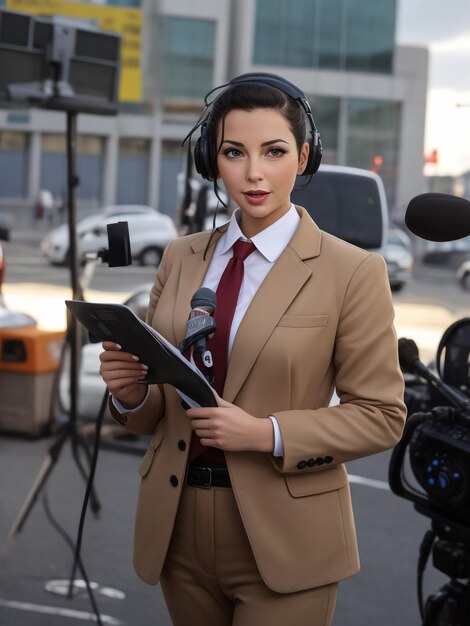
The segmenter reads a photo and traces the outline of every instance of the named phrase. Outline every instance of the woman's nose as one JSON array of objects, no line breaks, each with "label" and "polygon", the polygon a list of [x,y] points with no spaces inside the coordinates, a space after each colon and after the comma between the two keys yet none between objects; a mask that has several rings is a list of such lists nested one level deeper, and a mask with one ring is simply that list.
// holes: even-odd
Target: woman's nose
[{"label": "woman's nose", "polygon": [[255,159],[253,159],[248,162],[247,173],[247,179],[250,181],[255,181],[262,180],[264,177],[259,161]]}]

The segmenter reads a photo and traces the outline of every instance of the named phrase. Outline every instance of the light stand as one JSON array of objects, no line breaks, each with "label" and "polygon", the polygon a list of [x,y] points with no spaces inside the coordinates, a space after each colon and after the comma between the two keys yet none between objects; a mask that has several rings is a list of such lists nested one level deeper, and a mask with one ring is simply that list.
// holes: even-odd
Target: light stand
[{"label": "light stand", "polygon": [[[84,480],[88,480],[89,466],[91,459],[91,454],[86,441],[84,437],[77,428],[78,406],[78,381],[80,365],[81,337],[81,328],[77,320],[68,311],[67,316],[66,344],[70,352],[69,384],[70,398],[69,420],[61,425],[56,439],[50,447],[41,467],[25,500],[8,534],[9,539],[14,538],[21,530],[40,492],[58,460],[64,444],[70,439],[73,457]],[[83,291],[79,280],[76,227],[76,188],[79,182],[76,172],[76,150],[77,116],[76,112],[67,111],[67,132],[68,214],[68,224],[70,248],[69,261],[73,299],[78,300],[84,300]],[[100,508],[100,504],[93,488],[91,495],[91,507],[96,516]],[[88,468],[84,467],[80,450],[84,452],[88,463]]]},{"label": "light stand", "polygon": [[[76,188],[79,182],[76,171],[77,113],[116,115],[118,111],[118,97],[121,39],[119,34],[102,31],[81,20],[74,21],[57,16],[50,17],[36,16],[0,8],[0,100],[53,110],[66,112],[68,210],[68,227],[70,247],[69,262],[73,299],[83,300],[83,289],[80,285],[78,271],[76,221]],[[78,385],[81,344],[81,334],[78,322],[69,313],[64,347],[70,351],[70,406],[68,420],[62,424],[35,479],[28,495],[9,533],[9,538],[16,536],[23,526],[27,516],[59,457],[64,444],[70,439],[74,459],[83,478],[87,481],[91,459],[91,455],[84,437],[77,429]],[[90,499],[95,515],[101,507],[93,490]],[[83,456],[87,459],[88,468],[85,467]]]}]

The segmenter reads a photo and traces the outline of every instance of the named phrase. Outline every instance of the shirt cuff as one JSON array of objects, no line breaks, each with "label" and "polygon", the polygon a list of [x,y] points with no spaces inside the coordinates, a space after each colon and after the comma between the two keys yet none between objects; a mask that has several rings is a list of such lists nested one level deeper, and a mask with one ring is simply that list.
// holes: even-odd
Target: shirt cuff
[{"label": "shirt cuff", "polygon": [[282,457],[284,453],[283,443],[282,438],[281,432],[276,418],[272,415],[268,416],[271,421],[273,425],[274,433],[274,444],[273,457]]},{"label": "shirt cuff", "polygon": [[139,410],[144,405],[148,398],[150,389],[148,385],[146,395],[143,400],[138,406],[131,409],[125,407],[113,396],[111,396],[111,400],[113,404],[117,411],[123,415],[131,414]]}]

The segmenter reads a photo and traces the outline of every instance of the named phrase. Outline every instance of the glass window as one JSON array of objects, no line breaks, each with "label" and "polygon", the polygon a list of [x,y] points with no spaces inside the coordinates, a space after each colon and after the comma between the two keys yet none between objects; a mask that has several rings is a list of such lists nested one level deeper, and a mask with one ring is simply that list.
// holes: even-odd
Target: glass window
[{"label": "glass window", "polygon": [[396,0],[387,0],[387,2],[377,2],[377,0],[354,0],[347,3],[347,51],[346,68],[361,71],[391,73],[395,34]]},{"label": "glass window", "polygon": [[28,158],[29,152],[29,134],[20,132],[0,131],[0,196],[8,198],[23,198],[27,196]]},{"label": "glass window", "polygon": [[338,147],[339,125],[340,99],[331,97],[323,97],[307,96],[312,108],[315,124],[320,134],[323,148],[323,152],[322,163],[338,164]]},{"label": "glass window", "polygon": [[343,0],[318,0],[318,19],[319,23],[317,31],[318,33],[318,67],[328,69],[338,69],[344,66],[344,60],[341,55],[344,49],[345,35],[345,22],[343,18]]},{"label": "glass window", "polygon": [[149,153],[150,143],[147,139],[135,138],[121,138],[119,144],[118,178],[117,185],[117,204],[146,204],[148,195]]},{"label": "glass window", "polygon": [[161,85],[164,96],[172,98],[191,98],[200,99],[212,88],[213,82],[215,39],[215,21],[167,16],[162,16],[160,20],[160,51],[162,66],[162,76]]},{"label": "glass window", "polygon": [[292,202],[305,207],[320,228],[344,240],[366,249],[376,249],[382,246],[383,227],[382,210],[377,185],[373,179],[367,176],[328,171],[320,169],[306,188],[297,190],[292,193]]},{"label": "glass window", "polygon": [[256,10],[254,53],[254,63],[273,65],[283,65],[282,59],[283,55],[281,40],[284,35],[282,16],[283,0],[258,0]]},{"label": "glass window", "polygon": [[[80,135],[77,138],[77,172],[79,179],[79,184],[76,189],[77,199],[88,200],[98,204],[101,200],[104,141],[101,137]],[[41,180],[40,187],[50,191],[56,196],[64,198],[67,196],[67,187],[68,183],[67,176],[66,139],[63,134],[43,134],[42,139]]]},{"label": "glass window", "polygon": [[347,124],[348,129],[347,138],[347,164],[371,170],[379,174],[383,180],[389,204],[392,208],[395,201],[396,187],[396,178],[398,163],[398,144],[400,124],[400,103],[385,101],[352,99],[347,102],[348,119]]},{"label": "glass window", "polygon": [[396,0],[387,0],[383,2],[376,0],[257,0],[253,63],[258,64],[304,67],[318,67],[328,69],[351,69],[361,71],[391,73],[395,34],[396,8]]},{"label": "glass window", "polygon": [[311,0],[258,0],[256,10],[254,63],[302,67],[313,67],[313,49],[314,43],[313,30],[315,3]]}]

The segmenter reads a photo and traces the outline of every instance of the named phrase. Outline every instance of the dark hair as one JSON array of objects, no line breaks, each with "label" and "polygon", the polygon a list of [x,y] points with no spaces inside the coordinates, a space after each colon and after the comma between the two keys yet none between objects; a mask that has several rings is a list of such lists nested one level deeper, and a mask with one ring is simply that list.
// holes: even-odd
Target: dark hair
[{"label": "dark hair", "polygon": [[220,147],[217,147],[217,132],[220,121],[224,121],[227,115],[233,110],[252,111],[256,109],[274,109],[280,112],[286,120],[295,139],[299,156],[303,145],[306,140],[306,129],[304,113],[302,109],[294,99],[278,89],[269,85],[252,83],[241,83],[230,86],[217,97],[213,103],[207,122],[207,135],[209,151],[209,155],[214,167],[214,171],[217,171],[217,158]]}]

